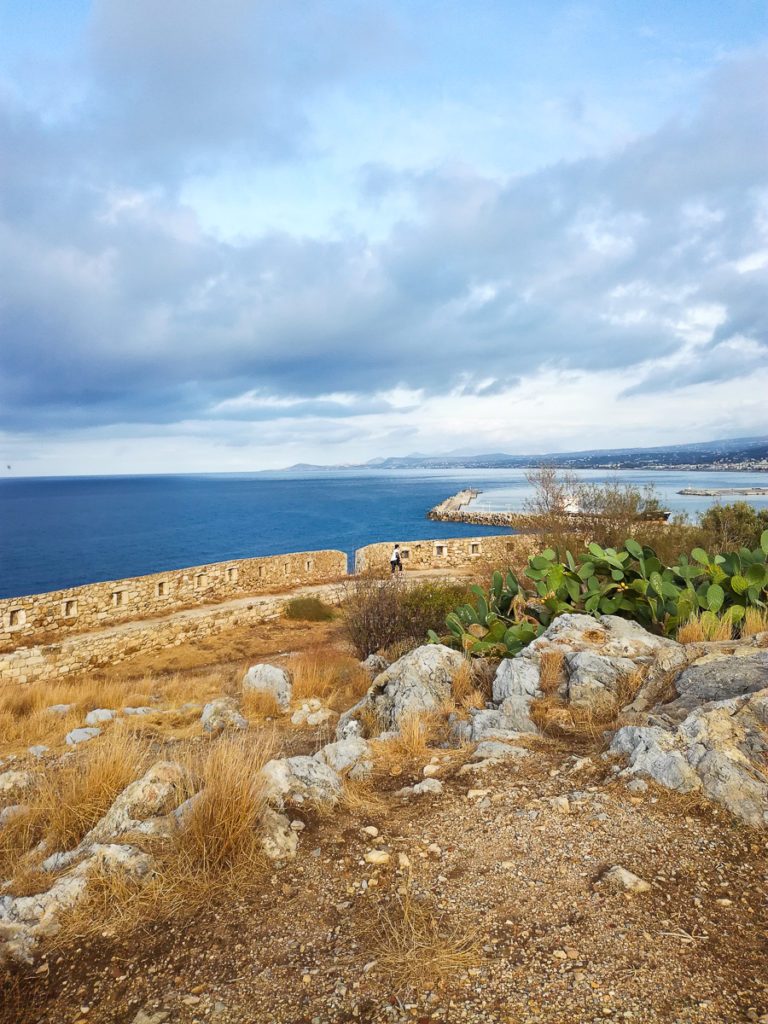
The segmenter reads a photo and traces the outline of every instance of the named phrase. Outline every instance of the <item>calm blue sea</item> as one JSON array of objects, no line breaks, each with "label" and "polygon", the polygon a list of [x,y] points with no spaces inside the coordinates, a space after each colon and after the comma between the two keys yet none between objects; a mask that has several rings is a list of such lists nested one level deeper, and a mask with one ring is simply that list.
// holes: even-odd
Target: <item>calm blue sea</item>
[{"label": "calm blue sea", "polygon": [[[0,596],[15,596],[230,559],[325,548],[341,549],[351,555],[355,549],[371,542],[499,533],[499,529],[436,523],[423,518],[432,506],[467,485],[483,489],[478,504],[496,508],[519,507],[529,491],[523,470],[465,470],[455,471],[352,472],[314,473],[303,478],[281,474],[234,474],[0,479]],[[642,484],[653,483],[670,508],[694,513],[706,507],[712,499],[685,499],[674,492],[684,487],[766,486],[768,475],[756,473],[628,472],[578,474],[586,480],[617,479]],[[768,506],[768,498],[753,498],[754,505]]]}]

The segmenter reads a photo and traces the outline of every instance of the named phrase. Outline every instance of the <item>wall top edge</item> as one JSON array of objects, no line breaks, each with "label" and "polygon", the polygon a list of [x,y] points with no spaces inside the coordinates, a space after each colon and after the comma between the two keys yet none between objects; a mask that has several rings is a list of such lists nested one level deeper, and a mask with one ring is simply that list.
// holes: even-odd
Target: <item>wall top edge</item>
[{"label": "wall top edge", "polygon": [[169,569],[133,577],[127,577],[81,584],[52,591],[18,595],[0,598],[0,606],[22,601],[45,599],[56,600],[73,593],[85,591],[91,588],[130,584],[162,579],[182,573],[192,573],[209,571],[222,566],[232,566],[272,562],[273,560],[306,556],[338,555],[346,559],[346,553],[336,549],[319,549],[296,552],[288,552],[270,555],[227,559],[217,562]]}]

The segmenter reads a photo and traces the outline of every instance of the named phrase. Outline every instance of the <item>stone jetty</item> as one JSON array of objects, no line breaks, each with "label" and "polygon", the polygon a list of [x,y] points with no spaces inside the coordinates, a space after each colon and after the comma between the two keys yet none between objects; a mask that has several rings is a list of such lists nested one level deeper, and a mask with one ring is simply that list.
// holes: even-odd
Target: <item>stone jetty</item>
[{"label": "stone jetty", "polygon": [[698,496],[710,496],[714,497],[725,496],[763,496],[768,495],[768,487],[754,486],[756,487],[738,488],[687,488],[676,492],[681,495]]}]

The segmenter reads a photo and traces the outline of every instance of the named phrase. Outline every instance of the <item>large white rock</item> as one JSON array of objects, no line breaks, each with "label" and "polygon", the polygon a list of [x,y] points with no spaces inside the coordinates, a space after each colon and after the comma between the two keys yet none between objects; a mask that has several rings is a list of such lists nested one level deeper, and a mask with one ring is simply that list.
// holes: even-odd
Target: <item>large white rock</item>
[{"label": "large white rock", "polygon": [[188,771],[180,765],[172,762],[160,761],[153,765],[142,778],[130,784],[117,797],[108,811],[84,837],[81,847],[96,843],[102,843],[118,838],[127,833],[138,833],[156,836],[170,836],[176,831],[176,822],[171,813],[190,796],[191,781]]},{"label": "large white rock", "polygon": [[17,795],[28,789],[33,787],[40,776],[33,772],[17,770],[11,770],[0,774],[0,798],[7,799],[13,795]]},{"label": "large white rock", "polygon": [[338,739],[346,738],[355,731],[348,728],[353,720],[357,721],[365,708],[372,713],[383,731],[397,731],[400,721],[405,715],[438,709],[450,696],[453,678],[466,659],[463,655],[443,645],[435,644],[420,647],[404,655],[377,676],[364,699],[340,718],[336,734]]},{"label": "large white rock", "polygon": [[341,779],[339,774],[327,764],[309,756],[300,755],[288,758],[274,759],[268,762],[260,772],[259,781],[263,794],[268,802],[281,809],[287,804],[329,804],[334,805],[338,802],[341,791]]},{"label": "large white rock", "polygon": [[367,741],[359,737],[352,737],[348,739],[327,744],[319,749],[314,755],[315,759],[328,765],[336,772],[347,775],[353,779],[362,779],[370,776],[373,762],[371,748]]},{"label": "large white rock", "polygon": [[227,728],[248,729],[248,723],[241,713],[237,701],[233,698],[218,698],[209,702],[204,706],[201,717],[201,724],[204,732],[217,732]]},{"label": "large white rock", "polygon": [[84,727],[74,729],[67,734],[65,738],[67,745],[74,746],[80,743],[86,742],[100,735],[101,730],[97,727]]},{"label": "large white rock", "polygon": [[111,721],[115,717],[116,711],[106,708],[92,709],[86,716],[85,721],[86,726],[95,726],[105,722]]},{"label": "large white rock", "polygon": [[250,667],[244,677],[242,685],[243,691],[262,691],[272,695],[280,707],[285,708],[291,703],[292,687],[291,678],[285,670],[265,663],[261,663]]}]

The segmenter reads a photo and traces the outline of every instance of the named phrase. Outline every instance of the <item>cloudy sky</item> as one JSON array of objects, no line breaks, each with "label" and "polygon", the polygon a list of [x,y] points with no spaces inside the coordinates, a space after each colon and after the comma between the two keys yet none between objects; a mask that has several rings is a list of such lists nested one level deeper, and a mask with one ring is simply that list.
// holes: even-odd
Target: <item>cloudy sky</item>
[{"label": "cloudy sky", "polygon": [[532,452],[658,444],[767,433],[768,357],[768,21],[763,0],[575,0],[161,0],[0,0],[0,456],[5,474],[253,470],[304,462],[338,463],[413,452],[484,451]]}]

